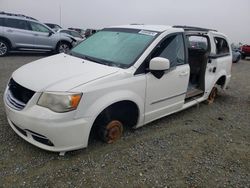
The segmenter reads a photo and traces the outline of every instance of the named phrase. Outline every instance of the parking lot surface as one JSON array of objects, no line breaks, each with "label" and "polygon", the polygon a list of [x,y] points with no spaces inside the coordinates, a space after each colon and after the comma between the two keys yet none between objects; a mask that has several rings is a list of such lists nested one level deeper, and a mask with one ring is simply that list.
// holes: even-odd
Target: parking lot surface
[{"label": "parking lot surface", "polygon": [[2,100],[5,87],[12,72],[20,66],[45,56],[45,54],[14,54],[0,59],[0,174],[0,187],[250,187],[250,59],[232,65],[232,79],[227,92],[220,91],[219,95],[214,104],[208,105],[203,103],[199,105],[153,122],[137,130],[128,130],[120,141],[114,144],[108,145],[96,140],[92,140],[88,148],[66,153],[65,157],[60,157],[57,153],[47,152],[32,145],[21,139],[10,127],[7,122]]}]

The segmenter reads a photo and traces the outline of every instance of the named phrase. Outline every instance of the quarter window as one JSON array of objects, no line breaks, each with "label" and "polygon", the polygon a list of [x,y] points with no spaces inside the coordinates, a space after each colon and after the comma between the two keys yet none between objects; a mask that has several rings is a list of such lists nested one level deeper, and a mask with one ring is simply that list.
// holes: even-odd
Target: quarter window
[{"label": "quarter window", "polygon": [[48,33],[51,31],[48,29],[44,26],[38,23],[32,22],[30,22],[31,28],[33,31],[42,32]]},{"label": "quarter window", "polygon": [[9,27],[18,29],[29,30],[29,28],[27,22],[28,21],[23,20],[8,18],[6,20],[5,18],[5,23],[6,27]]},{"label": "quarter window", "polygon": [[154,54],[153,53],[153,57],[161,57],[169,59],[171,68],[172,67],[177,65],[181,65],[185,63],[185,56],[184,45],[183,36],[180,34],[176,35],[174,35],[169,37],[162,42],[158,47],[158,48]]},{"label": "quarter window", "polygon": [[224,38],[216,37],[215,38],[216,50],[216,54],[219,55],[225,55],[229,54],[229,47],[227,42]]}]

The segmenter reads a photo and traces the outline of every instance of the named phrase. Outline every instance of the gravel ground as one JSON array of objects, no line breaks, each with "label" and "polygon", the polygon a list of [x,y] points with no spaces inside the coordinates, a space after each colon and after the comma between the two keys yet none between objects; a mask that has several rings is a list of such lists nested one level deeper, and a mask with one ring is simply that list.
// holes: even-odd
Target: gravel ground
[{"label": "gravel ground", "polygon": [[[0,99],[0,187],[250,187],[250,70],[250,59],[232,65],[232,79],[227,93],[221,92],[213,105],[201,104],[197,106],[153,122],[148,125],[136,130],[127,131],[121,140],[114,144],[109,145],[93,140],[88,148],[67,153],[64,157],[60,157],[57,153],[47,152],[33,146],[20,138],[12,131],[7,122],[3,106],[3,101]],[[8,79],[13,71],[22,65],[45,56],[41,54],[26,55],[15,54],[0,59],[0,96],[2,100],[4,89]]]}]

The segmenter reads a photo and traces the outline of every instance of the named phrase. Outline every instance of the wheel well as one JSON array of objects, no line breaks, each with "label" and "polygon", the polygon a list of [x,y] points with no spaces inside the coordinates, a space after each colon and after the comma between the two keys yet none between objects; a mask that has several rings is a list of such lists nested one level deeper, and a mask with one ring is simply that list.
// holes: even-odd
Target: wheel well
[{"label": "wheel well", "polygon": [[217,80],[216,84],[222,87],[222,89],[226,82],[226,76],[224,76],[226,75],[222,76]]},{"label": "wheel well", "polygon": [[3,40],[8,43],[10,49],[12,46],[10,40],[4,37],[1,37],[0,35],[0,39]]},{"label": "wheel well", "polygon": [[134,102],[126,100],[124,101],[120,101],[113,104],[104,109],[97,117],[95,120],[91,130],[91,135],[95,135],[97,130],[98,126],[99,125],[115,118],[122,122],[125,128],[128,127],[130,128],[136,125],[138,120],[139,114],[139,109],[137,105]]}]

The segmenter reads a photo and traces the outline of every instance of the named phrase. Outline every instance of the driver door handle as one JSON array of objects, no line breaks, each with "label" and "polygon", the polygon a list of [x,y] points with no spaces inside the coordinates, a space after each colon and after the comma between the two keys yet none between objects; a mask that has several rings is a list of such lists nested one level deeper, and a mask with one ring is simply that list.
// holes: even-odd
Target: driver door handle
[{"label": "driver door handle", "polygon": [[180,76],[184,76],[188,75],[188,71],[183,71],[178,75]]}]

